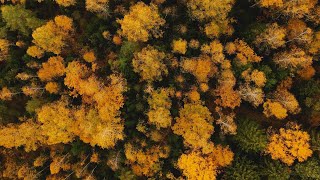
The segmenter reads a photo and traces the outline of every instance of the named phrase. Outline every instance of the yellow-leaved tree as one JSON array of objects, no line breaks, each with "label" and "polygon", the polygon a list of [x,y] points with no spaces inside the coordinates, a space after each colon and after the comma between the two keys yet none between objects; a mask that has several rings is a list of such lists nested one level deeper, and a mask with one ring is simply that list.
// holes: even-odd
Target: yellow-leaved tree
[{"label": "yellow-leaved tree", "polygon": [[39,109],[37,111],[37,119],[41,124],[41,126],[40,126],[42,134],[46,139],[45,143],[49,145],[51,145],[61,143],[68,143],[72,141],[75,136],[72,132],[72,126],[74,126],[73,110],[67,107],[68,106],[68,102],[64,100],[60,100],[55,102],[47,104],[43,106]]},{"label": "yellow-leaved tree", "polygon": [[60,56],[52,56],[54,57],[50,57],[47,62],[43,63],[42,62],[42,67],[38,72],[38,77],[39,77],[41,81],[50,81],[54,78],[63,76],[65,73],[64,59]]},{"label": "yellow-leaved tree", "polygon": [[123,140],[124,136],[123,132],[124,128],[123,122],[119,121],[106,121],[101,118],[97,110],[92,108],[88,108],[84,107],[79,108],[75,113],[75,118],[76,120],[73,126],[73,130],[74,134],[80,137],[83,142],[88,143],[92,146],[96,145],[105,148],[113,148],[118,140]]},{"label": "yellow-leaved tree", "polygon": [[162,76],[167,75],[168,71],[167,67],[164,62],[166,55],[166,54],[158,50],[151,46],[148,46],[144,48],[139,52],[134,54],[134,57],[132,61],[133,69],[135,72],[140,74],[142,80],[145,81],[150,82],[158,80],[162,80]]},{"label": "yellow-leaved tree", "polygon": [[72,19],[68,17],[63,15],[59,15],[54,18],[55,19],[49,21],[44,25],[34,30],[32,34],[34,44],[45,51],[50,52],[57,54],[61,54],[62,48],[65,47],[68,40],[71,36],[74,30],[73,27],[73,21]]},{"label": "yellow-leaved tree", "polygon": [[153,175],[161,170],[161,159],[166,158],[169,156],[170,151],[170,147],[165,145],[160,146],[158,145],[154,145],[150,147],[137,148],[131,143],[126,143],[125,146],[125,155],[127,159],[127,163],[130,164],[132,169],[135,174],[139,176],[143,176],[152,177]]},{"label": "yellow-leaved tree", "polygon": [[307,132],[300,130],[300,126],[296,125],[292,125],[286,129],[282,128],[280,129],[278,134],[274,134],[270,137],[270,141],[266,149],[266,152],[271,155],[272,159],[277,160],[279,160],[286,164],[290,166],[293,164],[296,159],[300,162],[306,161],[308,157],[311,157],[312,153],[309,142],[310,140],[310,136]]},{"label": "yellow-leaved tree", "polygon": [[220,168],[230,165],[232,163],[234,155],[232,151],[227,147],[223,147],[219,145],[215,147],[211,143],[212,152],[208,153],[209,154],[204,154],[197,150],[193,150],[187,154],[183,154],[179,157],[177,165],[178,165],[179,169],[181,169],[183,174],[187,179],[192,180],[215,180],[217,175],[220,171],[219,172]]},{"label": "yellow-leaved tree", "polygon": [[150,109],[147,113],[149,123],[152,124],[156,125],[157,129],[163,128],[167,128],[167,127],[171,126],[172,117],[171,116],[170,109],[172,104],[170,99],[170,95],[173,94],[173,90],[168,88],[160,88],[162,89],[155,90],[150,93],[150,97],[148,98],[148,102]]},{"label": "yellow-leaved tree", "polygon": [[194,75],[200,84],[201,83],[207,83],[209,80],[211,78],[216,74],[218,70],[214,63],[210,57],[206,55],[202,55],[202,56],[183,60],[180,65],[183,69],[185,71]]},{"label": "yellow-leaved tree", "polygon": [[34,151],[38,148],[44,143],[45,143],[45,140],[42,135],[42,131],[40,128],[40,124],[36,123],[31,120],[26,120],[28,121],[21,123],[23,124],[10,124],[4,127],[0,127],[0,146],[2,146],[6,148],[13,148],[13,147],[17,148],[21,146],[24,146],[25,151],[29,152],[30,151]]},{"label": "yellow-leaved tree", "polygon": [[173,132],[178,135],[182,136],[184,140],[184,144],[189,147],[196,149],[204,148],[208,145],[210,138],[214,130],[212,123],[214,119],[211,115],[211,113],[207,107],[202,105],[198,102],[194,103],[186,103],[183,108],[179,110],[179,117],[176,118],[176,123],[172,127]]},{"label": "yellow-leaved tree", "polygon": [[276,23],[271,23],[273,24],[268,24],[267,27],[264,32],[258,35],[255,40],[254,43],[256,46],[257,47],[263,46],[267,48],[268,49],[276,49],[285,45],[286,41],[285,40],[287,33],[285,28],[280,26]]},{"label": "yellow-leaved tree", "polygon": [[165,20],[164,19],[160,17],[157,6],[153,4],[147,5],[140,1],[134,5],[130,7],[130,9],[129,13],[125,15],[123,19],[117,21],[121,26],[121,34],[125,37],[130,41],[134,41],[134,42],[138,41],[145,42],[149,40],[149,38],[153,37],[157,38],[161,37],[163,32],[159,28],[165,24]]}]

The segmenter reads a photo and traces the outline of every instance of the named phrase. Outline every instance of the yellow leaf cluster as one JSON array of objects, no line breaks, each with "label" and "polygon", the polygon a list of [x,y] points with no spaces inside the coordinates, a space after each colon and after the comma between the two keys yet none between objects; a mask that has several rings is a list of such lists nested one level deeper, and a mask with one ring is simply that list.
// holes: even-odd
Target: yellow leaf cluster
[{"label": "yellow leaf cluster", "polygon": [[150,82],[158,80],[161,80],[163,75],[167,75],[168,74],[168,70],[165,64],[164,65],[164,60],[166,56],[165,53],[159,51],[152,46],[148,46],[144,48],[139,52],[134,54],[134,57],[132,61],[133,69],[135,72],[140,74],[142,80]]},{"label": "yellow leaf cluster", "polygon": [[300,110],[299,104],[297,100],[294,95],[290,92],[288,90],[284,89],[278,87],[277,91],[274,94],[274,98],[283,105],[283,107],[287,109],[287,111],[293,114],[295,114],[299,113],[301,109]]},{"label": "yellow leaf cluster", "polygon": [[204,83],[208,82],[210,78],[214,76],[217,72],[218,70],[214,63],[209,56],[205,55],[204,55],[197,58],[185,59],[181,62],[181,67],[182,67],[184,71],[188,72],[194,75],[198,81],[200,83],[204,82]]},{"label": "yellow leaf cluster", "polygon": [[316,5],[318,1],[316,0],[310,0],[296,1],[276,0],[260,0],[259,3],[261,7],[264,7],[276,10],[281,12],[285,15],[288,15],[294,17],[302,18],[304,15],[309,14]]},{"label": "yellow leaf cluster", "polygon": [[155,124],[158,129],[162,128],[166,128],[170,126],[171,126],[172,117],[171,116],[170,112],[171,104],[170,95],[172,90],[170,89],[161,88],[161,89],[152,91],[148,99],[148,103],[150,107],[150,109],[148,113],[147,114],[149,123],[154,124]]},{"label": "yellow leaf cluster", "polygon": [[4,39],[0,39],[0,62],[6,60],[9,55],[9,50],[10,42],[8,40]]},{"label": "yellow leaf cluster", "polygon": [[311,54],[316,54],[320,52],[320,31],[319,31],[315,33],[312,43],[310,44],[309,51]]},{"label": "yellow leaf cluster", "polygon": [[222,70],[219,77],[218,82],[219,83],[217,88],[213,91],[213,94],[218,97],[215,101],[216,104],[222,107],[227,108],[227,107],[233,109],[238,106],[240,106],[241,102],[240,93],[234,90],[234,87],[236,83],[236,79],[232,71],[229,66],[225,66],[229,68],[227,68]]},{"label": "yellow leaf cluster", "polygon": [[126,82],[121,76],[113,74],[108,77],[109,84],[105,85],[97,79],[97,77],[92,74],[90,75],[89,69],[84,65],[74,60],[73,62],[69,63],[66,72],[65,84],[70,88],[72,88],[82,96],[82,100],[86,103],[92,104],[96,108],[87,110],[82,108],[76,112],[77,126],[74,131],[83,141],[91,144],[92,146],[97,145],[103,148],[108,148],[113,147],[117,141],[123,139],[123,133],[124,125],[120,117],[120,109],[124,103],[123,93],[126,89]]},{"label": "yellow leaf cluster", "polygon": [[185,54],[187,50],[187,41],[180,38],[181,39],[175,40],[173,40],[172,47],[174,53],[183,54]]},{"label": "yellow leaf cluster", "polygon": [[285,28],[280,26],[276,23],[273,23],[268,25],[265,31],[257,36],[254,42],[254,44],[258,47],[264,45],[266,45],[272,49],[276,49],[285,45],[286,41],[285,42],[286,33],[287,33]]},{"label": "yellow leaf cluster", "polygon": [[124,128],[124,123],[117,121],[106,121],[101,118],[98,113],[97,109],[87,109],[82,107],[75,112],[75,117],[76,121],[74,124],[73,131],[83,142],[88,143],[92,146],[98,145],[103,148],[113,148],[118,140],[123,140],[124,136],[123,132]]},{"label": "yellow leaf cluster", "polygon": [[71,131],[73,124],[74,126],[74,121],[73,117],[72,112],[73,111],[68,108],[67,107],[67,102],[61,100],[42,106],[37,112],[38,121],[41,123],[41,131],[43,136],[47,138],[46,140],[46,144],[50,145],[54,144],[63,143],[68,143],[72,141],[74,137],[74,135]]},{"label": "yellow leaf cluster", "polygon": [[38,77],[39,77],[41,81],[50,81],[54,78],[63,76],[65,73],[64,59],[60,56],[53,56],[55,57],[50,57],[47,62],[43,63],[42,62],[42,67],[38,72]]},{"label": "yellow leaf cluster", "polygon": [[259,62],[263,59],[254,52],[254,51],[245,41],[241,40],[237,40],[233,43],[231,42],[227,44],[226,48],[225,46],[227,52],[230,54],[234,54],[236,55],[236,59],[241,63],[239,64],[245,65],[248,63],[252,63]]},{"label": "yellow leaf cluster", "polygon": [[165,20],[161,18],[159,14],[158,13],[158,8],[155,4],[150,4],[149,6],[144,3],[141,1],[130,7],[130,12],[124,16],[125,17],[121,20],[117,20],[118,23],[120,23],[122,32],[120,33],[124,36],[130,41],[135,41],[133,42],[139,41],[146,42],[152,36],[156,38],[158,38],[162,36],[162,32],[159,28],[165,24]]},{"label": "yellow leaf cluster", "polygon": [[264,110],[263,113],[268,117],[274,116],[279,119],[283,119],[287,117],[288,116],[286,107],[285,109],[282,104],[276,101],[273,101],[269,99],[267,99],[267,100],[263,105]]},{"label": "yellow leaf cluster", "polygon": [[201,21],[210,20],[222,21],[227,19],[228,14],[232,7],[235,2],[234,0],[214,0],[216,1],[208,0],[204,0],[200,1],[196,0],[187,0],[187,5],[193,17]]},{"label": "yellow leaf cluster", "polygon": [[88,11],[97,13],[101,15],[106,15],[108,12],[108,8],[109,8],[108,6],[109,0],[87,0],[85,1],[86,5],[86,8]]},{"label": "yellow leaf cluster", "polygon": [[184,105],[184,106],[179,112],[179,117],[176,118],[176,122],[172,127],[173,132],[178,135],[181,135],[184,139],[184,144],[190,147],[197,149],[202,148],[208,145],[209,140],[211,136],[214,131],[214,127],[212,125],[213,119],[210,112],[208,108],[200,104],[196,103],[188,103]]},{"label": "yellow leaf cluster", "polygon": [[7,87],[3,87],[0,92],[0,100],[11,100],[13,95],[13,94]]},{"label": "yellow leaf cluster", "polygon": [[167,146],[153,146],[149,148],[144,150],[135,148],[131,143],[127,143],[126,145],[125,143],[125,155],[129,164],[131,165],[133,171],[136,175],[141,176],[143,175],[148,177],[152,176],[156,173],[161,170],[161,164],[160,162],[161,158],[166,158],[168,157],[170,152],[170,148]]},{"label": "yellow leaf cluster", "polygon": [[308,28],[305,22],[301,20],[297,19],[290,19],[287,26],[288,37],[289,41],[295,41],[301,44],[305,44],[306,43],[310,44],[312,40],[313,36],[313,32],[311,28]]},{"label": "yellow leaf cluster", "polygon": [[239,92],[242,99],[249,102],[254,106],[257,107],[264,102],[264,98],[265,96],[263,91],[262,88],[253,87],[246,83],[245,85],[241,85],[239,88]]},{"label": "yellow leaf cluster", "polygon": [[209,44],[205,44],[201,46],[201,51],[202,53],[210,55],[210,57],[214,63],[222,63],[225,59],[225,57],[223,51],[224,51],[223,46],[218,40],[214,40]]},{"label": "yellow leaf cluster", "polygon": [[302,131],[298,129],[287,129],[281,128],[279,134],[273,134],[270,138],[270,142],[266,148],[266,152],[270,154],[272,158],[272,159],[279,160],[285,163],[289,166],[293,164],[296,159],[300,162],[302,162],[312,155],[312,150],[310,149],[310,145],[309,143],[310,137],[308,133],[304,131]]},{"label": "yellow leaf cluster", "polygon": [[59,87],[58,83],[54,82],[49,82],[45,85],[45,89],[50,93],[53,94],[57,94],[59,91]]},{"label": "yellow leaf cluster", "polygon": [[40,125],[29,120],[19,125],[17,124],[9,124],[8,126],[0,128],[0,146],[3,146],[7,148],[13,148],[13,147],[17,148],[21,146],[24,146],[25,151],[29,152],[30,151],[35,151],[43,142],[44,144],[44,140],[41,134]]},{"label": "yellow leaf cluster", "polygon": [[32,57],[37,58],[39,59],[43,57],[44,51],[40,48],[37,46],[30,46],[27,50],[27,54]]},{"label": "yellow leaf cluster", "polygon": [[266,78],[264,73],[262,71],[254,70],[251,74],[251,78],[254,83],[259,87],[264,87],[266,82]]},{"label": "yellow leaf cluster", "polygon": [[312,65],[313,61],[313,57],[308,55],[305,51],[299,48],[294,48],[289,51],[286,51],[275,54],[274,58],[273,56],[273,61],[278,65],[283,68],[291,68],[293,69],[304,68]]},{"label": "yellow leaf cluster", "polygon": [[76,0],[55,0],[57,4],[60,4],[58,5],[66,7],[71,6],[76,4]]},{"label": "yellow leaf cluster", "polygon": [[49,21],[44,25],[38,28],[32,33],[33,41],[34,44],[45,51],[50,52],[52,52],[56,54],[60,54],[62,49],[66,44],[66,39],[70,36],[73,31],[72,19],[66,16],[62,15],[60,16],[56,16],[53,20]]},{"label": "yellow leaf cluster", "polygon": [[177,165],[182,170],[183,174],[187,179],[192,180],[215,180],[217,175],[219,172],[219,168],[224,167],[231,164],[234,155],[232,151],[227,147],[228,148],[223,148],[222,146],[218,145],[219,146],[212,148],[214,149],[212,153],[205,155],[200,152],[201,151],[194,150],[187,154],[183,154],[179,157]]},{"label": "yellow leaf cluster", "polygon": [[95,61],[96,61],[96,57],[94,51],[89,51],[85,53],[84,52],[83,58],[84,60],[91,63]]}]

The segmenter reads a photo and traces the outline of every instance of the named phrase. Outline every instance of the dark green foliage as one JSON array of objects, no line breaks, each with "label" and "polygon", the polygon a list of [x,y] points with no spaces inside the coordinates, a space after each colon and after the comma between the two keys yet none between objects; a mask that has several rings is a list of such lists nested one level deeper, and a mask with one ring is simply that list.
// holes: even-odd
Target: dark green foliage
[{"label": "dark green foliage", "polygon": [[267,178],[269,180],[286,180],[290,178],[291,171],[289,167],[281,163],[281,162],[269,159],[267,159],[266,161],[265,159],[264,166],[260,168],[262,168],[261,173],[262,176]]},{"label": "dark green foliage", "polygon": [[80,153],[84,153],[90,150],[91,149],[90,146],[82,142],[81,140],[77,139],[71,143],[71,147],[70,152],[75,156],[79,155]]},{"label": "dark green foliage", "polygon": [[320,179],[320,167],[319,160],[318,160],[315,158],[311,158],[305,162],[296,164],[294,168],[296,175],[300,177],[300,178],[304,180],[307,179]]},{"label": "dark green foliage", "polygon": [[311,147],[313,151],[320,151],[320,134],[319,130],[314,129],[310,132],[311,140]]},{"label": "dark green foliage", "polygon": [[320,82],[319,80],[311,79],[312,80],[301,82],[299,85],[299,94],[300,96],[309,97],[319,94],[320,94]]},{"label": "dark green foliage", "polygon": [[233,163],[233,165],[229,167],[226,168],[225,173],[222,178],[222,179],[227,180],[258,180],[260,179],[259,174],[259,169],[257,165],[252,161],[246,158],[237,158]]},{"label": "dark green foliage", "polygon": [[237,143],[242,150],[246,152],[251,152],[258,153],[264,150],[267,144],[267,136],[265,132],[256,121],[251,120],[246,118],[244,119],[239,119],[238,122],[237,134],[233,138]]},{"label": "dark green foliage", "polygon": [[26,104],[26,108],[25,106],[27,112],[30,114],[36,113],[35,112],[36,110],[46,103],[46,101],[42,99],[33,99],[29,100]]},{"label": "dark green foliage", "polygon": [[30,31],[35,29],[43,24],[43,21],[39,19],[35,16],[31,10],[29,10],[25,9],[22,5],[17,5],[13,6],[11,5],[1,6],[1,11],[3,20],[6,22],[6,26],[9,30],[14,31],[18,31],[22,34],[26,36],[27,36],[32,32]]},{"label": "dark green foliage", "polygon": [[134,52],[138,51],[140,48],[139,44],[138,43],[126,41],[127,42],[123,42],[123,43],[120,50],[119,55],[118,63],[120,71],[124,73],[125,75],[129,75],[133,73],[132,70],[133,69],[131,64],[134,54]]},{"label": "dark green foliage", "polygon": [[259,67],[258,70],[264,72],[265,76],[266,76],[267,80],[265,87],[266,90],[269,91],[274,88],[275,88],[276,84],[282,80],[284,80],[289,74],[289,70],[281,69],[276,69],[276,71],[271,68],[271,67],[267,65],[263,65]]}]

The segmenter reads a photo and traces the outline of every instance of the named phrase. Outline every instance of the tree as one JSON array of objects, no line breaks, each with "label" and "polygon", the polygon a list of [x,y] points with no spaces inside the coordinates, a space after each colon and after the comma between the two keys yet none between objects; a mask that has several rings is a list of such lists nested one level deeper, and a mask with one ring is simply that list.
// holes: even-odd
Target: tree
[{"label": "tree", "polygon": [[294,166],[295,173],[302,179],[304,180],[307,179],[320,179],[320,164],[319,160],[313,157],[306,161],[302,163],[299,163]]},{"label": "tree", "polygon": [[212,77],[216,74],[218,70],[217,68],[209,56],[205,55],[203,55],[201,56],[183,60],[180,65],[183,69],[185,71],[194,75],[200,84],[201,83],[207,83],[211,77]]},{"label": "tree", "polygon": [[0,92],[0,100],[12,100],[12,96],[15,94],[11,92],[7,87],[3,87]]},{"label": "tree", "polygon": [[43,63],[42,62],[42,67],[38,72],[38,77],[39,77],[41,81],[50,81],[54,79],[55,78],[63,76],[65,73],[64,59],[60,56],[52,56],[54,57],[50,57],[47,62]]},{"label": "tree", "polygon": [[42,135],[46,138],[45,143],[49,145],[51,145],[61,143],[65,143],[65,144],[70,142],[74,139],[75,135],[72,132],[72,127],[74,126],[73,111],[73,110],[67,107],[68,103],[61,100],[51,103],[47,104],[43,106],[38,110],[37,111],[37,119],[41,124],[40,128],[41,128]]},{"label": "tree", "polygon": [[40,48],[37,46],[30,46],[27,50],[27,54],[32,57],[37,58],[39,59],[43,57],[44,53],[44,51]]},{"label": "tree", "polygon": [[272,160],[268,158],[268,159],[265,160],[263,165],[262,168],[261,174],[262,176],[267,178],[270,179],[285,180],[289,180],[292,172],[290,168],[284,164],[279,161]]},{"label": "tree", "polygon": [[260,179],[259,172],[259,168],[256,164],[256,163],[250,160],[246,157],[236,157],[234,161],[233,162],[232,166],[227,167],[223,176],[224,179],[233,180],[245,180],[243,179],[250,180],[255,180]]},{"label": "tree", "polygon": [[227,68],[220,72],[218,80],[218,86],[213,92],[214,95],[218,97],[215,101],[215,103],[219,106],[226,108],[230,108],[233,109],[241,104],[241,100],[239,92],[234,90],[234,87],[236,83],[236,79],[231,69]]},{"label": "tree", "polygon": [[286,34],[286,30],[285,28],[280,26],[276,23],[271,23],[273,24],[268,24],[266,29],[264,32],[257,36],[254,42],[254,43],[256,46],[257,47],[264,46],[268,49],[276,49],[285,45],[286,41],[285,40]]},{"label": "tree", "polygon": [[287,111],[293,114],[295,114],[299,113],[301,109],[300,110],[299,104],[297,100],[294,95],[287,90],[280,88],[279,87],[275,93],[274,92],[274,97],[276,100],[277,101],[283,105],[283,107],[287,109]]},{"label": "tree", "polygon": [[0,39],[0,62],[3,61],[7,60],[7,59],[9,56],[9,52],[10,42],[8,40],[4,39]]},{"label": "tree", "polygon": [[253,87],[248,84],[244,84],[246,85],[242,85],[239,87],[239,91],[241,98],[242,99],[249,102],[255,107],[257,107],[264,102],[264,98],[265,96],[263,90],[260,88]]},{"label": "tree", "polygon": [[276,101],[273,101],[269,99],[267,99],[267,100],[263,105],[264,110],[263,112],[266,117],[269,117],[274,116],[279,119],[283,119],[287,117],[288,116],[287,111],[288,110],[284,108],[282,104]]},{"label": "tree", "polygon": [[157,128],[157,129],[170,127],[172,119],[171,115],[170,110],[172,104],[170,98],[170,94],[172,94],[172,89],[169,89],[161,88],[150,93],[150,97],[148,98],[149,110],[147,113],[149,123],[151,124],[155,124]]},{"label": "tree", "polygon": [[26,36],[30,34],[32,30],[34,30],[43,24],[43,21],[37,18],[34,13],[30,10],[25,9],[23,5],[5,5],[1,7],[1,10],[2,18],[6,23],[6,28],[7,28],[12,31],[18,31],[22,34]]},{"label": "tree", "polygon": [[[214,1],[206,0],[202,1],[192,0],[187,0],[187,6],[189,10],[191,13],[192,18],[196,19],[202,22],[209,22],[208,26],[207,24],[206,32],[209,37],[213,37],[217,36],[221,34],[226,34],[230,35],[233,33],[233,29],[231,25],[230,24],[231,20],[228,18],[228,14],[231,10],[235,2],[234,0],[220,0]],[[219,33],[210,33],[215,31]]]},{"label": "tree", "polygon": [[72,6],[76,4],[76,0],[55,0],[57,4],[59,4],[61,6],[67,7]]},{"label": "tree", "polygon": [[270,136],[269,143],[266,149],[266,153],[270,154],[272,159],[281,161],[289,166],[293,164],[296,159],[300,162],[304,162],[305,161],[312,155],[312,151],[310,148],[310,143],[309,145],[310,138],[309,134],[307,132],[300,130],[299,126],[295,125],[295,126],[287,128],[288,129],[280,128],[279,133],[280,134],[274,134]]},{"label": "tree", "polygon": [[312,54],[316,54],[320,52],[320,31],[316,31],[318,32],[314,33],[314,36],[309,48],[309,52]]},{"label": "tree", "polygon": [[276,0],[257,0],[259,5],[262,7],[269,8],[274,11],[277,12],[279,12],[284,15],[294,17],[301,18],[306,15],[309,14],[316,5],[318,1],[316,0],[295,1]]},{"label": "tree", "polygon": [[239,119],[238,122],[238,126],[237,133],[233,138],[237,143],[239,145],[240,149],[248,153],[252,152],[254,153],[258,153],[263,152],[267,145],[268,141],[267,136],[264,129],[261,128],[261,127],[256,121],[248,119]]},{"label": "tree", "polygon": [[1,127],[0,132],[0,146],[4,146],[6,148],[13,148],[13,147],[17,148],[23,145],[26,152],[33,151],[37,150],[44,142],[45,144],[45,140],[42,136],[42,132],[39,124],[34,122],[31,120],[27,120],[27,121],[20,124],[10,124],[5,127]]},{"label": "tree", "polygon": [[166,59],[166,54],[158,50],[151,46],[148,46],[144,48],[139,52],[134,54],[134,57],[132,61],[133,69],[135,72],[140,74],[142,80],[145,81],[149,82],[158,81],[162,80],[162,76],[166,75],[168,74],[168,70],[165,64],[164,63],[165,57]]},{"label": "tree", "polygon": [[55,82],[49,82],[45,85],[45,89],[50,93],[53,94],[57,94],[59,91],[59,84]]},{"label": "tree", "polygon": [[129,41],[133,41],[135,42],[139,41],[144,42],[148,41],[150,37],[154,36],[152,37],[158,38],[162,36],[162,32],[159,28],[165,24],[165,20],[160,17],[157,6],[153,4],[150,4],[149,6],[142,2],[139,2],[134,5],[130,7],[130,12],[124,16],[125,17],[121,20],[117,20],[117,21],[121,26],[121,34],[126,37]]},{"label": "tree", "polygon": [[220,125],[222,133],[224,134],[228,134],[233,135],[237,134],[237,124],[236,124],[234,119],[236,114],[233,112],[227,114],[222,112],[222,108],[218,107],[216,107],[216,111],[219,116],[220,117],[216,120],[216,124]]},{"label": "tree", "polygon": [[273,61],[282,68],[295,70],[301,68],[307,67],[312,65],[313,60],[312,56],[310,56],[303,50],[299,48],[294,48],[289,51],[282,52],[274,54]]},{"label": "tree", "polygon": [[208,108],[200,104],[196,103],[190,103],[188,104],[184,104],[183,108],[179,110],[179,117],[176,118],[176,122],[172,127],[172,129],[175,134],[180,135],[184,138],[184,144],[195,149],[203,148],[207,146],[212,133],[214,132],[214,128],[212,125],[213,119],[210,112]]},{"label": "tree", "polygon": [[130,164],[133,171],[136,175],[141,176],[143,175],[148,177],[152,177],[153,175],[161,170],[161,159],[163,158],[167,158],[169,155],[170,151],[170,147],[165,145],[164,146],[160,146],[154,145],[155,146],[141,148],[139,149],[130,143],[126,143],[124,147],[125,147],[125,155],[127,159],[128,164]]},{"label": "tree", "polygon": [[87,0],[85,1],[86,5],[86,10],[92,12],[96,13],[100,15],[105,16],[109,14],[108,8],[110,7],[108,6],[109,0]]},{"label": "tree", "polygon": [[294,41],[298,43],[299,44],[310,44],[312,40],[313,36],[313,32],[311,28],[307,27],[306,23],[304,21],[297,19],[290,19],[287,26],[287,36],[289,40],[289,42]]},{"label": "tree", "polygon": [[61,15],[60,16],[56,16],[53,20],[48,21],[46,24],[34,30],[32,34],[34,44],[45,51],[50,52],[52,52],[56,54],[61,54],[62,48],[66,46],[67,39],[71,37],[72,32],[74,31],[73,26],[73,20],[67,16]]},{"label": "tree", "polygon": [[181,39],[175,40],[173,40],[172,44],[172,48],[174,53],[183,54],[185,54],[187,50],[187,41],[180,38]]},{"label": "tree", "polygon": [[245,41],[237,39],[233,42],[229,42],[225,47],[226,52],[231,55],[235,54],[236,56],[236,58],[235,58],[241,65],[245,65],[248,63],[257,63],[261,61],[262,59],[262,57],[258,56],[254,51]]},{"label": "tree", "polygon": [[75,135],[79,136],[82,141],[89,144],[94,147],[96,144],[102,148],[113,148],[118,140],[123,140],[124,138],[123,129],[124,131],[124,126],[123,122],[119,121],[111,120],[107,121],[103,119],[99,116],[99,112],[95,109],[82,106],[75,112],[74,116],[76,120],[73,124],[72,131]]},{"label": "tree", "polygon": [[220,168],[230,165],[232,163],[234,154],[233,153],[228,147],[225,148],[220,145],[219,145],[215,147],[214,146],[214,150],[212,153],[208,154],[202,154],[200,151],[194,150],[186,154],[183,154],[179,157],[177,165],[178,165],[179,169],[181,169],[183,174],[186,178],[191,180],[206,179],[215,180]]}]

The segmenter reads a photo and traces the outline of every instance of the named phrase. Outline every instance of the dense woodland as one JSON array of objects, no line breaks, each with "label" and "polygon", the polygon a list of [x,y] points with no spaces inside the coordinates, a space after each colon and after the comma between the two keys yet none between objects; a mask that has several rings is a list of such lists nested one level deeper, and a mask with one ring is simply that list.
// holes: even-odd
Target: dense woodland
[{"label": "dense woodland", "polygon": [[320,179],[320,18],[320,3],[316,0],[0,0],[0,179],[26,179],[65,180],[69,179],[126,180],[142,179],[197,180],[256,180],[260,179],[281,180],[307,180]]}]

